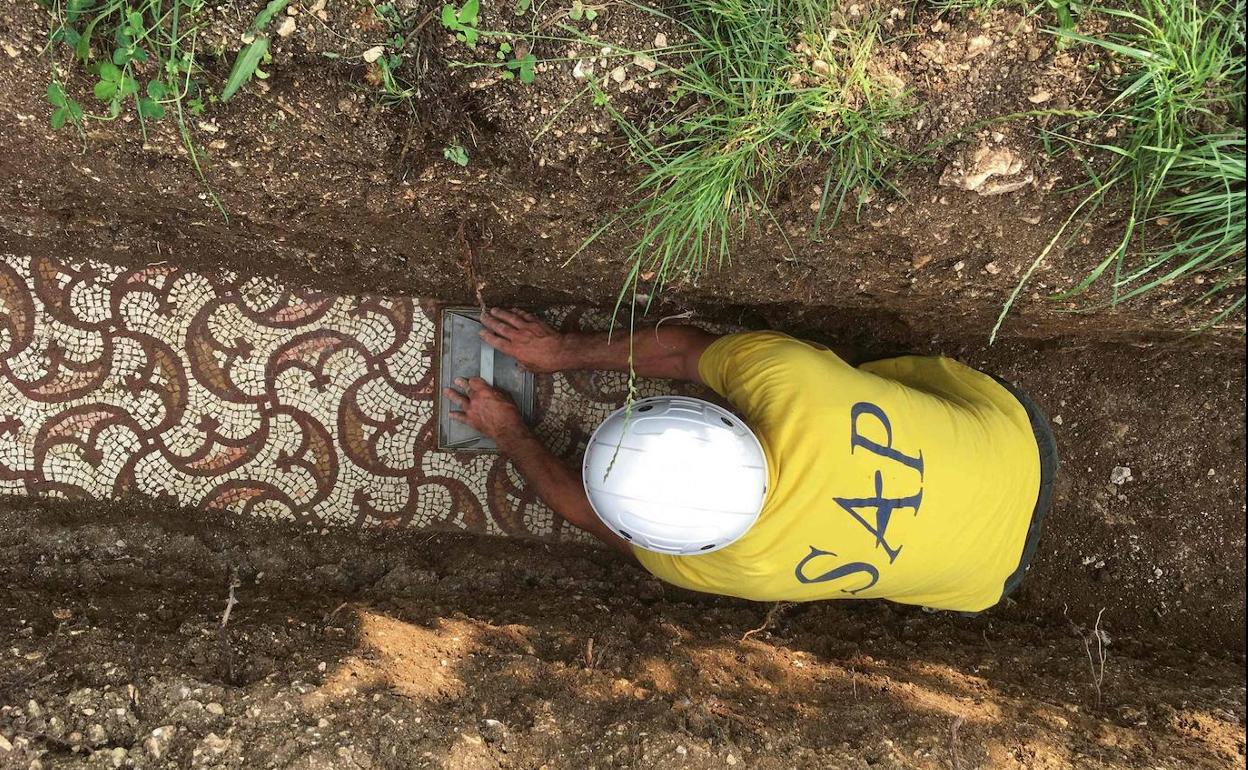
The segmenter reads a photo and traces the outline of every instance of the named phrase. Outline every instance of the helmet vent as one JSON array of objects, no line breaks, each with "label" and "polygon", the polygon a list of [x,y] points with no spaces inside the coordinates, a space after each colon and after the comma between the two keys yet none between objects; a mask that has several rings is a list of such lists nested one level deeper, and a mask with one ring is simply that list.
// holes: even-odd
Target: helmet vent
[{"label": "helmet vent", "polygon": [[721,416],[720,419],[726,426],[730,427],[734,427],[734,423],[726,417]]},{"label": "helmet vent", "polygon": [[701,547],[700,550],[705,551],[711,549],[715,547],[716,546],[712,543]]},{"label": "helmet vent", "polygon": [[638,407],[637,412],[645,412],[649,411],[653,409],[653,404],[649,404]]},{"label": "helmet vent", "polygon": [[634,538],[627,532],[623,530],[619,530],[619,535],[625,539],[630,541]]}]

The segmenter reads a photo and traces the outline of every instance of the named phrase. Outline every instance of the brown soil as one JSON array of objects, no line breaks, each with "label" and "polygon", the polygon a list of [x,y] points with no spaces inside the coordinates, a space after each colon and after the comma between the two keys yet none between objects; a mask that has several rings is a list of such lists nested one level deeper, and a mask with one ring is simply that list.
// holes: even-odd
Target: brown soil
[{"label": "brown soil", "polygon": [[[1031,122],[976,131],[900,177],[905,197],[881,195],[853,220],[809,242],[817,168],[796,168],[775,212],[793,247],[765,228],[746,233],[730,267],[669,291],[661,304],[707,317],[813,336],[863,358],[904,351],[947,353],[1020,382],[1054,418],[1064,469],[1041,551],[1017,601],[971,620],[877,603],[831,603],[786,609],[768,631],[739,639],[763,620],[767,607],[676,592],[599,550],[408,533],[298,533],[131,502],[112,507],[0,501],[0,737],[0,766],[27,767],[40,751],[43,767],[112,767],[116,756],[138,767],[723,767],[1223,767],[1244,765],[1244,380],[1241,330],[1219,329],[1196,341],[1184,334],[1208,310],[1183,304],[1204,289],[1194,281],[1120,308],[1073,315],[1043,295],[1074,282],[1114,236],[1114,212],[1045,264],[995,347],[985,337],[1009,291],[1073,206],[1071,169],[1039,152]],[[203,270],[230,268],[333,289],[471,299],[457,230],[465,225],[490,302],[609,304],[618,291],[628,234],[611,235],[564,266],[588,234],[625,200],[636,175],[613,128],[583,99],[541,129],[580,87],[566,61],[541,72],[532,87],[490,79],[491,70],[444,68],[443,59],[469,57],[431,24],[420,37],[427,53],[408,76],[422,85],[415,114],[378,107],[358,54],[386,36],[357,11],[333,2],[326,25],[300,15],[295,36],[277,40],[271,79],[213,111],[193,131],[210,153],[209,179],[231,213],[228,224],[212,207],[167,125],[143,147],[134,124],[91,124],[85,139],[47,128],[43,11],[9,0],[0,21],[7,76],[0,80],[0,253],[68,254],[133,265],[168,260]],[[1104,98],[1101,69],[1053,47],[1036,22],[1011,13],[950,18],[922,8],[914,21],[925,34],[889,44],[880,61],[913,88],[919,109],[901,130],[913,149],[997,114],[1035,108],[1027,97],[1047,89],[1055,106],[1093,106]],[[1023,155],[1037,183],[991,198],[939,185],[944,169],[984,142]],[[653,20],[611,10],[598,17],[603,39],[642,43],[664,29]],[[1100,610],[1110,646],[1098,708],[1084,643]],[[217,632],[232,566],[242,580],[223,646]],[[228,49],[250,13],[229,11],[210,27]],[[458,136],[469,144],[472,162],[463,170],[442,160],[442,147]],[[144,743],[160,725],[177,727],[158,761]],[[643,114],[654,102],[640,90],[619,95],[616,106]],[[1131,467],[1132,481],[1111,484],[1114,467]],[[993,42],[971,57],[973,37]],[[205,59],[218,77],[229,61]]]},{"label": "brown soil", "polygon": [[[1070,621],[1041,627],[1009,614],[966,619],[877,603],[824,603],[781,609],[762,632],[765,607],[667,589],[618,557],[596,549],[408,533],[301,532],[160,511],[135,502],[113,506],[10,503],[0,512],[0,578],[7,589],[0,611],[0,733],[14,748],[0,751],[3,767],[584,768],[588,767],[929,768],[1223,768],[1244,765],[1242,663],[1109,637],[1099,704],[1085,647],[1095,617],[1073,612]],[[229,623],[220,631],[230,574],[238,575]]]}]

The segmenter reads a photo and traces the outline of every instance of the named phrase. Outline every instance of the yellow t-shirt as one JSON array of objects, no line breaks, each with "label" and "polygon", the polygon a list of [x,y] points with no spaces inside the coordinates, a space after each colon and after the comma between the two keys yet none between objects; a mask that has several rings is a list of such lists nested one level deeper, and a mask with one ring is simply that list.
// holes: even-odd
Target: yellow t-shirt
[{"label": "yellow t-shirt", "polygon": [[633,548],[638,560],[658,578],[689,589],[765,601],[872,597],[958,611],[980,611],[999,601],[1006,578],[1018,567],[1040,484],[1039,453],[1025,408],[1005,388],[988,376],[947,358],[907,356],[852,367],[830,351],[773,331],[729,335],[714,342],[699,359],[701,379],[730,402],[759,437],[769,464],[768,492],[758,522],[741,538],[727,547],[704,555],[671,556]]}]

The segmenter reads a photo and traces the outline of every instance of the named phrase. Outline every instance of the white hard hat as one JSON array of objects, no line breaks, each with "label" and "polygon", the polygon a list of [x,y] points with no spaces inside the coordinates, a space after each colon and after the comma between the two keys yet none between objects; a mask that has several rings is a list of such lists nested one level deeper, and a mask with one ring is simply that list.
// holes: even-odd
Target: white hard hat
[{"label": "white hard hat", "polygon": [[738,539],[755,523],[762,509],[767,486],[767,463],[761,444],[746,424],[732,413],[707,401],[690,397],[666,396],[639,400],[611,414],[592,434],[584,456],[583,479],[591,505],[600,519],[616,534],[638,547],[660,553],[683,555],[715,551]]}]

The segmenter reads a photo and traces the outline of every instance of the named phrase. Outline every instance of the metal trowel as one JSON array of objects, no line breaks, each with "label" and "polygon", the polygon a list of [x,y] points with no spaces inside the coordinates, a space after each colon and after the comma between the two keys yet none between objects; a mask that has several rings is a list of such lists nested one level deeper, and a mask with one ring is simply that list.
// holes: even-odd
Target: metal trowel
[{"label": "metal trowel", "polygon": [[452,420],[449,416],[455,405],[442,396],[442,388],[452,387],[456,378],[480,377],[493,386],[509,393],[527,423],[532,420],[535,402],[535,386],[533,374],[522,369],[515,359],[493,348],[480,339],[480,310],[476,308],[446,308],[441,311],[438,362],[438,449],[487,452],[497,450],[495,442],[464,423]]}]

